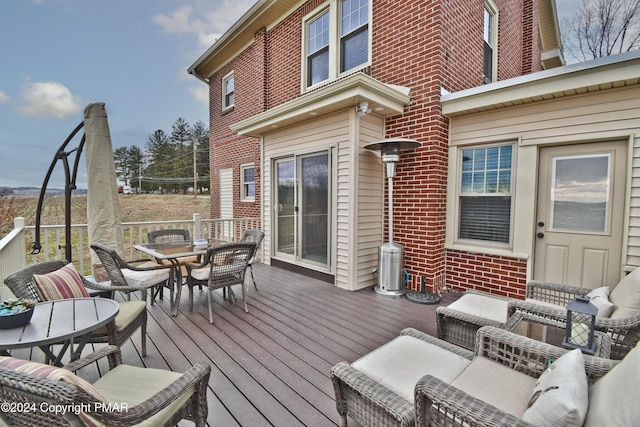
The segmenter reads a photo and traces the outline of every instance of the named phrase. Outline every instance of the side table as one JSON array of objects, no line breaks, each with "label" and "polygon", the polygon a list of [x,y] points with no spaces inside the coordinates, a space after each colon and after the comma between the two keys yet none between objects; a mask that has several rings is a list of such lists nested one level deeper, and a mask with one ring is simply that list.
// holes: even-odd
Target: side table
[{"label": "side table", "polygon": [[[517,334],[560,347],[565,336],[565,324],[561,322],[534,316],[530,314],[522,313],[516,313],[509,318],[505,328],[510,331]],[[594,331],[594,339],[596,346],[594,356],[608,359],[610,358],[611,344],[611,337],[606,333],[599,331]]]}]

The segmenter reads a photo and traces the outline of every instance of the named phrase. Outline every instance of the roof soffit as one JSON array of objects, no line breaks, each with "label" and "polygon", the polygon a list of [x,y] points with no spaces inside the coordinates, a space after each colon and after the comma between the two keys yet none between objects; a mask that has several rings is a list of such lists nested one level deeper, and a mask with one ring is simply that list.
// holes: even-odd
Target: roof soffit
[{"label": "roof soffit", "polygon": [[355,73],[349,76],[339,80],[254,116],[231,125],[231,130],[241,135],[258,137],[277,128],[281,128],[334,112],[357,106],[362,101],[367,101],[372,113],[385,117],[397,115],[403,113],[410,100],[409,88],[385,84],[363,73]]},{"label": "roof soffit", "polygon": [[193,75],[203,80],[207,79],[218,69],[253,43],[257,32],[263,28],[270,29],[289,15],[305,1],[303,0],[259,0],[199,58],[187,69],[188,73]]}]

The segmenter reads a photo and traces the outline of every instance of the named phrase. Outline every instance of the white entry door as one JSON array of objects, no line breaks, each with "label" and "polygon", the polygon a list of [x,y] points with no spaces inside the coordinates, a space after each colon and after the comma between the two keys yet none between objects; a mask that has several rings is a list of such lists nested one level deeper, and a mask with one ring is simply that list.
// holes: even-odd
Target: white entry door
[{"label": "white entry door", "polygon": [[534,265],[534,279],[589,288],[594,288],[606,285],[613,286],[620,280],[626,171],[626,144],[622,142],[604,142],[542,148],[540,152],[540,167],[539,171],[536,239]]}]

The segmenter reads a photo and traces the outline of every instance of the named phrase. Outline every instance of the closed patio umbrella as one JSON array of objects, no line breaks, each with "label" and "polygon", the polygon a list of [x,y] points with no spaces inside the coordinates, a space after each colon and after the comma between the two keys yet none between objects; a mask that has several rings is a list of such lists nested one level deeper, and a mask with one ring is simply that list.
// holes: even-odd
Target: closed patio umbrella
[{"label": "closed patio umbrella", "polygon": [[[116,175],[112,144],[109,129],[105,107],[105,103],[92,103],[85,108],[84,117],[86,156],[86,167],[88,180],[87,205],[88,236],[90,243],[98,243],[111,248],[122,254],[123,250],[123,237],[117,189]],[[93,270],[95,279],[99,281],[108,280],[108,276],[101,272],[99,261],[95,254],[91,253]]]}]

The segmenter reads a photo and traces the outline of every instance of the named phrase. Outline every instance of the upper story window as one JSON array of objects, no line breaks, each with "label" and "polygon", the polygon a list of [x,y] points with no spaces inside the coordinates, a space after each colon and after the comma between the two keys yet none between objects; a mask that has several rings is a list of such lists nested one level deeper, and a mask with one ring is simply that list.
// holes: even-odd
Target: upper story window
[{"label": "upper story window", "polygon": [[255,200],[255,165],[252,163],[248,164],[244,164],[240,165],[241,189],[241,201],[247,202],[248,201],[250,202]]},{"label": "upper story window", "polygon": [[222,84],[223,100],[223,104],[222,106],[223,110],[234,106],[234,88],[235,84],[234,79],[234,73],[232,72],[223,77]]},{"label": "upper story window", "polygon": [[485,2],[484,11],[484,44],[483,75],[485,84],[495,81],[496,57],[496,51],[495,47],[497,43],[497,9],[491,4]]},{"label": "upper story window", "polygon": [[308,88],[329,80],[338,78],[341,73],[367,65],[370,60],[370,16],[371,0],[329,0],[326,4],[304,18],[303,33],[304,49],[303,76],[303,87]]},{"label": "upper story window", "polygon": [[513,145],[502,145],[500,146],[488,146],[461,150],[461,167],[460,171],[458,239],[466,239],[503,244],[509,244],[511,233],[512,179]]}]

